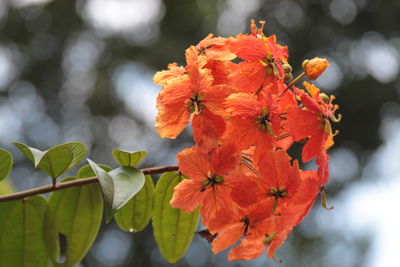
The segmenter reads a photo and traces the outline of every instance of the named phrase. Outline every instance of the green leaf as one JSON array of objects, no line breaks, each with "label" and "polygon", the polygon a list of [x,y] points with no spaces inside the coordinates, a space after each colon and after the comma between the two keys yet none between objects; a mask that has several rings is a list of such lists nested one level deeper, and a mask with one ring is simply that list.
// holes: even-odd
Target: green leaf
[{"label": "green leaf", "polygon": [[147,153],[146,151],[138,151],[132,152],[116,149],[112,151],[112,153],[115,160],[119,165],[123,166],[127,166],[134,167],[146,157]]},{"label": "green leaf", "polygon": [[[77,178],[86,178],[96,176],[96,175],[92,168],[89,164],[87,164],[83,166],[77,171],[76,177],[77,175]],[[99,168],[100,167],[107,172],[111,171],[113,169],[107,165],[102,164],[98,164]]]},{"label": "green leaf", "polygon": [[[44,229],[46,229],[44,235],[47,248],[51,261],[57,266],[64,266],[66,267],[73,266],[81,261],[84,257],[93,243],[98,233],[101,224],[103,211],[103,200],[101,191],[98,184],[91,184],[78,187],[75,187],[53,192],[49,197],[48,206],[45,214]],[[64,235],[66,242],[66,250],[64,255],[60,255],[60,234]],[[63,182],[74,180],[77,178],[71,177],[67,177],[61,181]],[[81,174],[81,178],[86,175]],[[93,175],[89,173],[88,177]]]},{"label": "green leaf", "polygon": [[0,266],[36,267],[46,267],[48,259],[45,244],[43,238],[43,215],[46,208],[46,199],[41,196],[34,196],[23,200],[1,203],[0,208]]},{"label": "green leaf", "polygon": [[143,186],[145,182],[145,177],[143,173],[138,169],[126,166],[117,168],[109,172],[107,172],[100,167],[95,163],[88,159],[88,161],[99,180],[105,202],[106,212],[106,221],[109,222],[116,211],[117,211],[129,201]]},{"label": "green leaf", "polygon": [[0,195],[9,194],[14,192],[15,191],[13,187],[10,183],[8,179],[6,179],[0,182]]},{"label": "green leaf", "polygon": [[132,232],[136,232],[142,230],[146,227],[150,220],[152,214],[154,197],[154,184],[152,179],[150,175],[145,175],[145,184],[141,190],[119,210],[115,215],[115,219],[118,226],[123,230]]},{"label": "green leaf", "polygon": [[190,213],[171,207],[169,203],[172,197],[174,188],[183,178],[176,172],[166,172],[160,178],[155,189],[155,196],[152,222],[153,222],[154,235],[161,253],[169,263],[174,263],[183,257],[190,244],[197,226],[199,218],[199,214],[198,209]]},{"label": "green leaf", "polygon": [[21,143],[14,142],[13,144],[30,160],[35,164],[35,168],[39,167],[43,171],[54,179],[59,177],[76,166],[85,157],[86,153],[86,144],[79,142],[73,142],[59,145],[51,148],[45,151],[41,151],[35,148],[33,148]]},{"label": "green leaf", "polygon": [[13,158],[12,156],[7,150],[3,149],[0,148],[0,181],[7,177],[9,174],[12,168],[13,162]]}]

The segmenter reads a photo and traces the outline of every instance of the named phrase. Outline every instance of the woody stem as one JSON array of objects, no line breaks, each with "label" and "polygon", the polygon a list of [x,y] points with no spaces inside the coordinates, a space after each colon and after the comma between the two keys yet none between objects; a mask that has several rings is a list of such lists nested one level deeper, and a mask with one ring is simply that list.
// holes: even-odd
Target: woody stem
[{"label": "woody stem", "polygon": [[[0,196],[0,202],[5,202],[14,200],[23,199],[30,196],[42,194],[58,190],[74,187],[81,186],[94,183],[98,183],[98,179],[95,175],[94,177],[83,178],[56,184],[47,185],[27,190],[5,195]],[[166,166],[146,168],[142,169],[143,174],[148,175],[159,174],[170,171],[177,171],[179,168],[175,165],[169,165],[171,166]]]}]

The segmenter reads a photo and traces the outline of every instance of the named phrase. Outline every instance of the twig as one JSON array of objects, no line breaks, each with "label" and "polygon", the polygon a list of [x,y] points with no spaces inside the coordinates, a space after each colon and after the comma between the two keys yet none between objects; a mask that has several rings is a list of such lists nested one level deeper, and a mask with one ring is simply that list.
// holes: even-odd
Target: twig
[{"label": "twig", "polygon": [[[27,190],[5,195],[0,196],[0,202],[12,201],[13,200],[23,199],[30,196],[41,194],[63,189],[95,183],[98,183],[98,179],[95,175],[94,177],[83,178],[61,183],[57,183],[54,187],[54,184],[42,186]],[[179,166],[173,165],[165,166],[148,168],[140,169],[146,175],[160,174],[165,172],[172,171],[177,171]]]}]

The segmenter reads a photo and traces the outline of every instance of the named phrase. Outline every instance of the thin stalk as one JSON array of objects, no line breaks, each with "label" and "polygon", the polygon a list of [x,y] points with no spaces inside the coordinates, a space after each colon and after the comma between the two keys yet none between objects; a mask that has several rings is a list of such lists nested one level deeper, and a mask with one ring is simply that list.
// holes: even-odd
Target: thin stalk
[{"label": "thin stalk", "polygon": [[[9,201],[23,199],[30,196],[42,194],[58,190],[74,187],[95,183],[98,183],[98,179],[95,175],[94,177],[83,178],[61,183],[47,185],[27,190],[5,195],[0,196],[0,202],[4,202]],[[166,166],[146,168],[142,169],[143,174],[148,175],[159,174],[170,171],[177,171],[179,168],[175,165],[169,165],[171,166]]]}]

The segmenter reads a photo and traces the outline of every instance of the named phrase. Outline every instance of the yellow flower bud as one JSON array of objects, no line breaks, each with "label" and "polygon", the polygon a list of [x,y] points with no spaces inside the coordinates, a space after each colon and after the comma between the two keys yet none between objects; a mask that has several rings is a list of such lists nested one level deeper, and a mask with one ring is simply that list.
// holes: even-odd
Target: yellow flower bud
[{"label": "yellow flower bud", "polygon": [[310,60],[305,60],[302,65],[304,71],[306,75],[310,80],[314,80],[318,78],[325,70],[329,65],[328,59],[316,57]]}]

